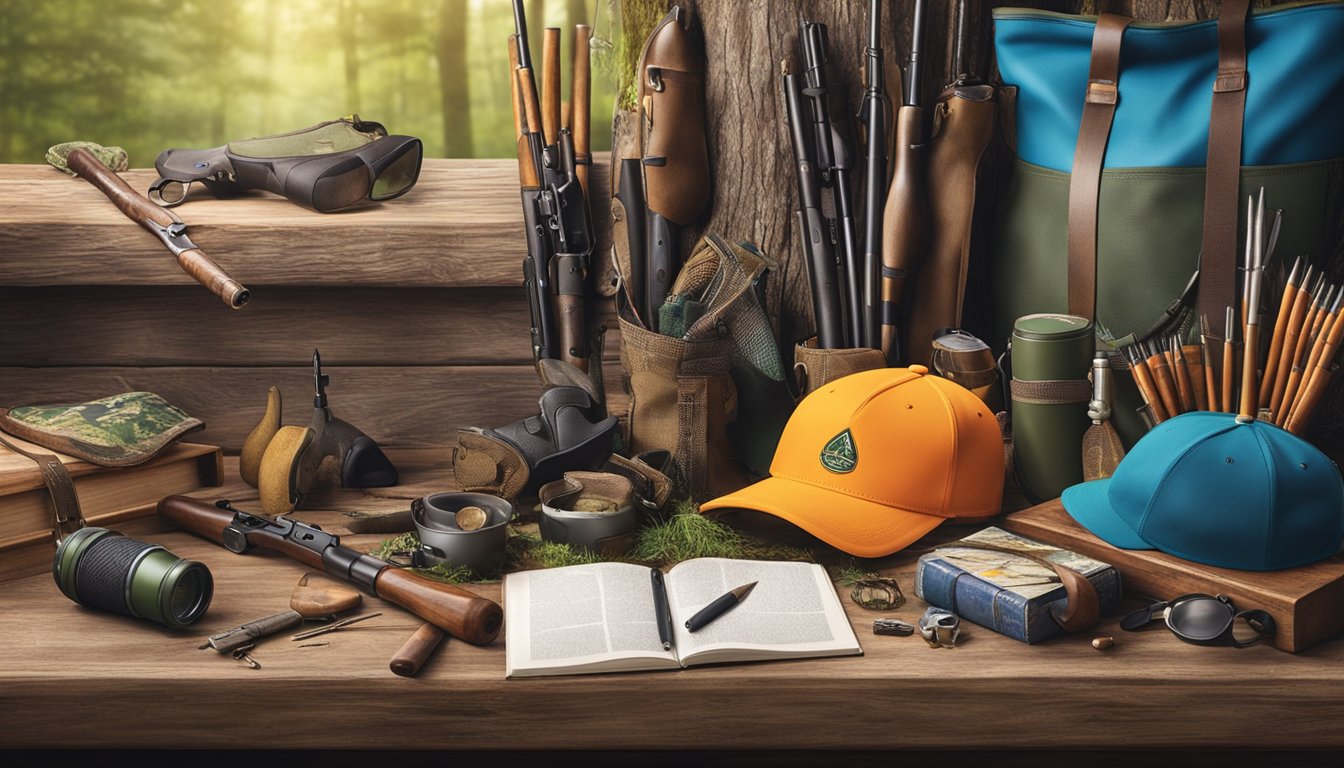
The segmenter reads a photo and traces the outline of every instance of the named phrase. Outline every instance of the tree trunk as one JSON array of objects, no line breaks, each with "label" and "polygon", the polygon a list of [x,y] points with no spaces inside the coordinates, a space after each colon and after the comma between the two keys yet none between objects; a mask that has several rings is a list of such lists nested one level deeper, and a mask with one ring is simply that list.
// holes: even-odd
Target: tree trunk
[{"label": "tree trunk", "polygon": [[441,0],[436,54],[438,63],[443,129],[443,157],[474,157],[471,127],[471,112],[470,89],[467,65],[468,0]]}]

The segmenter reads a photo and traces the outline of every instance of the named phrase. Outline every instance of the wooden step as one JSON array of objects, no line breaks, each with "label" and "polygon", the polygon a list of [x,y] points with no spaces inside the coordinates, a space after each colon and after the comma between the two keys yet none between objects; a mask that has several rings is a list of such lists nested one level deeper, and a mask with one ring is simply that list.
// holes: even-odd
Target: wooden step
[{"label": "wooden step", "polygon": [[[516,160],[425,159],[417,187],[396,201],[329,214],[311,212],[270,193],[256,192],[234,200],[217,200],[197,187],[190,201],[175,209],[195,243],[237,279],[255,290],[260,286],[508,287],[520,285],[522,260],[526,256]],[[131,223],[94,186],[44,165],[0,165],[0,245],[0,286],[105,285],[193,285],[158,239]],[[593,190],[607,190],[608,153],[596,153],[590,185]],[[132,187],[145,191],[158,175],[151,169],[135,169],[122,174]],[[596,233],[610,230],[607,205],[592,205]]]}]

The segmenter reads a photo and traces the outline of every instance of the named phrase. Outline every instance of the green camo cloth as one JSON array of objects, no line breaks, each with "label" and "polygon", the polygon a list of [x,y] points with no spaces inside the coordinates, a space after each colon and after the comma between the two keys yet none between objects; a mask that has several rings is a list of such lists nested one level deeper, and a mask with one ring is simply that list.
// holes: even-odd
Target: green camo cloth
[{"label": "green camo cloth", "polygon": [[30,442],[104,466],[128,466],[150,461],[176,439],[189,432],[204,427],[204,423],[169,403],[157,394],[146,392],[129,392],[80,404],[34,405],[0,410],[0,430]]}]

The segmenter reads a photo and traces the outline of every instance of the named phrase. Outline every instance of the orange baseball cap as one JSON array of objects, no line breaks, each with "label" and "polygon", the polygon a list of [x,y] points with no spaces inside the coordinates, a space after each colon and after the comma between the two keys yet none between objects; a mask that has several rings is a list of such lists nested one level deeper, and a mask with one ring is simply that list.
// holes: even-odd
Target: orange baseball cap
[{"label": "orange baseball cap", "polygon": [[929,373],[924,366],[914,365],[907,369],[879,369],[845,376],[817,390],[800,402],[787,424],[772,461],[770,478],[701,505],[701,511],[748,509],[770,514],[796,525],[838,549],[859,557],[880,557],[902,549],[950,518],[987,518],[1001,512],[1004,477],[1004,448],[997,420],[980,399],[963,387]]}]

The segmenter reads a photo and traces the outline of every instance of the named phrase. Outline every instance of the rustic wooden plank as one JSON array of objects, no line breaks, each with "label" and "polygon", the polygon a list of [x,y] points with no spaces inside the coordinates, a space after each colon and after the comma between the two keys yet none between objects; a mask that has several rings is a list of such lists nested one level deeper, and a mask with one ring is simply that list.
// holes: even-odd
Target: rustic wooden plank
[{"label": "rustic wooden plank", "polygon": [[[275,195],[260,192],[226,202],[198,196],[176,209],[195,242],[238,280],[253,288],[265,285],[370,285],[412,287],[502,287],[518,285],[525,253],[516,159],[460,160],[427,159],[416,187],[399,200],[333,214],[321,214],[302,209]],[[0,254],[0,285],[180,285],[193,283],[158,240],[129,221],[91,185],[43,165],[0,165]],[[609,206],[603,202],[592,208],[600,249],[609,230]],[[145,190],[156,177],[155,171],[136,169],[123,175],[134,188]],[[607,153],[594,157],[592,189],[606,188]]]},{"label": "rustic wooden plank", "polygon": [[1234,600],[1239,609],[1264,609],[1274,617],[1277,629],[1274,641],[1278,647],[1293,653],[1308,648],[1344,630],[1344,614],[1337,608],[1344,599],[1344,560],[1336,558],[1288,570],[1258,572],[1221,568],[1188,561],[1154,550],[1122,550],[1105,543],[1080,526],[1067,513],[1058,499],[1007,516],[1002,527],[1020,535],[1080,553],[1113,564],[1123,575],[1126,588],[1157,599],[1172,599],[1188,593],[1223,594]]},{"label": "rustic wooden plank", "polygon": [[[0,288],[0,361],[10,366],[122,366],[209,365],[235,361],[253,365],[293,365],[306,359],[315,347],[327,358],[351,365],[522,365],[531,363],[528,302],[520,284],[508,288],[454,289],[408,288],[300,288],[271,286],[255,291],[256,298],[242,313],[219,312],[215,297],[191,287],[76,287]],[[612,302],[593,302],[590,320],[616,329]],[[607,340],[608,360],[618,355],[618,333],[610,333]]]},{"label": "rustic wooden plank", "polygon": [[[735,665],[687,670],[505,681],[503,639],[484,649],[451,639],[412,681],[388,673],[386,662],[420,622],[377,598],[365,597],[364,610],[385,612],[363,631],[331,634],[323,647],[302,648],[282,637],[263,642],[254,652],[263,669],[254,670],[196,648],[203,636],[282,609],[304,568],[286,559],[261,553],[237,556],[212,543],[142,521],[126,531],[208,565],[216,580],[214,602],[199,625],[181,632],[76,607],[55,593],[46,574],[11,582],[0,593],[0,627],[8,649],[0,660],[0,705],[7,714],[0,747],[92,747],[223,748],[237,745],[236,735],[207,718],[181,718],[181,701],[209,701],[223,712],[265,701],[273,711],[300,712],[314,723],[348,722],[352,700],[360,702],[357,728],[272,730],[265,746],[282,748],[514,749],[751,749],[875,749],[960,747],[1131,748],[1138,733],[1145,747],[1340,748],[1344,731],[1331,725],[1344,716],[1344,643],[1334,642],[1294,656],[1263,645],[1231,653],[1184,644],[1164,632],[1122,633],[1111,616],[1095,632],[1116,636],[1117,648],[1102,654],[1090,648],[1091,633],[1028,646],[970,625],[957,651],[931,650],[917,638],[876,637],[870,633],[873,616],[840,595],[866,653],[861,657]],[[919,547],[879,563],[882,572],[910,585]],[[911,594],[909,603],[890,615],[913,622],[925,606]],[[491,600],[501,598],[498,583],[471,587]],[[945,700],[956,697],[956,717],[944,707],[915,704]],[[465,705],[444,709],[444,692]]]}]

